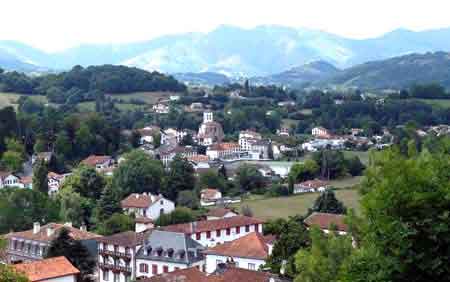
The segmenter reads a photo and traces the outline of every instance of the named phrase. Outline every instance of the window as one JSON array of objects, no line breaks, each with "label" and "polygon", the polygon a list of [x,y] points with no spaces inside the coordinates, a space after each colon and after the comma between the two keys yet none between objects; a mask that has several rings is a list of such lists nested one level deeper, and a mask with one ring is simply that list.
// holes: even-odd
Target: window
[{"label": "window", "polygon": [[148,273],[148,265],[144,263],[141,263],[139,266],[139,271],[142,273]]},{"label": "window", "polygon": [[201,238],[201,233],[196,233],[196,240],[200,240]]},{"label": "window", "polygon": [[230,235],[231,233],[231,232],[230,228],[227,228],[226,231],[226,235]]},{"label": "window", "polygon": [[216,237],[220,237],[221,235],[221,230],[216,230]]},{"label": "window", "polygon": [[114,273],[114,282],[120,282],[120,273]]},{"label": "window", "polygon": [[211,238],[211,231],[207,231],[206,236],[208,239]]},{"label": "window", "polygon": [[158,274],[158,266],[154,264],[152,266],[152,274],[154,275]]},{"label": "window", "polygon": [[255,232],[259,232],[258,224],[255,224],[254,226]]},{"label": "window", "polygon": [[216,260],[216,266],[217,266],[223,263],[223,261],[221,260]]},{"label": "window", "polygon": [[128,254],[130,254],[130,248],[128,247],[125,248],[125,253]]},{"label": "window", "polygon": [[164,203],[164,201],[162,200],[160,200],[160,204],[163,205]]},{"label": "window", "polygon": [[165,265],[163,267],[163,273],[168,273],[169,271],[169,267]]},{"label": "window", "polygon": [[251,263],[248,263],[248,269],[251,270],[255,270],[255,264]]},{"label": "window", "polygon": [[160,215],[163,215],[164,213],[164,209],[162,207],[160,210]]},{"label": "window", "polygon": [[109,270],[103,270],[102,272],[103,276],[103,280],[106,281],[110,280],[109,279]]},{"label": "window", "polygon": [[240,226],[236,227],[236,234],[240,234],[240,227],[238,227]]},{"label": "window", "polygon": [[245,232],[250,232],[250,227],[251,226],[247,225],[245,227]]}]

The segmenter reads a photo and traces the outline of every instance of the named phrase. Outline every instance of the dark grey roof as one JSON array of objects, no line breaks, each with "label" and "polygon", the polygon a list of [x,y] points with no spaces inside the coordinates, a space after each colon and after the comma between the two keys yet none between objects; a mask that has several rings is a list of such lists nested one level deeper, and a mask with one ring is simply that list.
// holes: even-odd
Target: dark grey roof
[{"label": "dark grey roof", "polygon": [[205,249],[203,246],[195,241],[186,234],[182,233],[158,230],[154,230],[144,242],[144,244],[138,252],[136,256],[139,259],[145,259],[154,261],[158,261],[180,263],[189,265],[198,261],[203,260],[203,255],[201,251]]}]

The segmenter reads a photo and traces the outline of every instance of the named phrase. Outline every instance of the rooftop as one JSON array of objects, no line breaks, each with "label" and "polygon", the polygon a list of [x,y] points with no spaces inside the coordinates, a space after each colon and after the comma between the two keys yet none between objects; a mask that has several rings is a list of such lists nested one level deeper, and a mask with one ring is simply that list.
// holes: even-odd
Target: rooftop
[{"label": "rooftop", "polygon": [[206,214],[207,216],[218,217],[222,217],[226,215],[226,214],[231,212],[234,213],[236,213],[233,210],[225,208],[212,208],[214,209],[210,209]]},{"label": "rooftop", "polygon": [[14,267],[17,271],[22,273],[26,275],[31,282],[40,281],[44,281],[71,275],[76,275],[81,272],[71,264],[69,260],[64,257],[54,257],[56,258],[51,258],[28,263],[25,263],[14,265]]},{"label": "rooftop", "polygon": [[318,179],[314,180],[309,180],[295,185],[307,187],[312,188],[318,188],[327,186],[329,183],[325,181],[317,180]]},{"label": "rooftop", "polygon": [[148,236],[149,232],[142,232],[138,233],[131,231],[127,231],[125,232],[119,233],[109,236],[102,237],[96,240],[99,242],[115,245],[123,246],[128,247],[134,247],[140,245],[142,245],[144,240],[146,236]]},{"label": "rooftop", "polygon": [[58,236],[59,232],[64,228],[68,229],[70,235],[73,239],[78,240],[85,240],[96,239],[102,236],[82,230],[67,225],[55,223],[50,223],[43,226],[39,226],[36,231],[33,229],[25,231],[19,232],[10,233],[6,235],[6,238],[12,238],[12,237],[25,239],[37,241],[49,242]]},{"label": "rooftop", "polygon": [[122,199],[121,204],[122,208],[146,208],[153,204],[155,202],[159,200],[162,196],[156,196],[149,194],[142,193],[144,194],[142,194],[135,193],[131,194],[123,200]]},{"label": "rooftop", "polygon": [[207,254],[211,254],[229,257],[233,257],[250,258],[255,259],[264,260],[268,257],[269,253],[269,248],[266,241],[265,237],[259,233],[254,232],[232,241],[224,243],[208,249],[203,253]]},{"label": "rooftop", "polygon": [[83,160],[81,163],[89,166],[96,166],[97,164],[101,164],[106,162],[107,161],[111,160],[111,156],[101,155],[90,155],[90,156]]},{"label": "rooftop", "polygon": [[243,216],[234,216],[234,217],[212,220],[199,221],[188,223],[179,224],[171,225],[164,227],[163,226],[163,230],[191,234],[199,232],[214,231],[214,230],[225,229],[233,227],[250,225],[257,224],[263,224],[264,221],[255,218]]},{"label": "rooftop", "polygon": [[336,214],[314,212],[314,213],[307,217],[304,221],[305,224],[310,227],[314,226],[318,226],[320,229],[325,230],[329,230],[331,225],[335,225],[336,226],[338,231],[348,232],[348,227],[346,223],[344,222],[345,216]]}]

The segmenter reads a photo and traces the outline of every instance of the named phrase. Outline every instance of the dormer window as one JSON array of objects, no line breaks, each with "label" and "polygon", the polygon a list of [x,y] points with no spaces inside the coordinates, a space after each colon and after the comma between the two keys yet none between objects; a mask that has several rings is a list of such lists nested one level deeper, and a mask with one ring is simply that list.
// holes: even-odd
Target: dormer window
[{"label": "dormer window", "polygon": [[179,254],[180,259],[184,259],[185,257],[185,251],[183,250],[181,250]]},{"label": "dormer window", "polygon": [[148,255],[146,256],[151,255],[152,249],[152,248],[153,247],[149,246],[145,248],[145,255]]},{"label": "dormer window", "polygon": [[158,256],[162,256],[163,252],[163,251],[162,247],[159,247],[156,251]]},{"label": "dormer window", "polygon": [[167,254],[169,258],[172,258],[174,253],[174,250],[171,248],[167,250]]}]

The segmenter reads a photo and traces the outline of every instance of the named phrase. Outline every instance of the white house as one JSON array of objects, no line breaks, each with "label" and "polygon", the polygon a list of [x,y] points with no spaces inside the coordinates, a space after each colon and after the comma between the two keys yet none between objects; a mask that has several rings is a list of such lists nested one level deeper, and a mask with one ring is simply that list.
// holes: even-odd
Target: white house
[{"label": "white house", "polygon": [[258,133],[253,131],[247,130],[245,131],[241,131],[239,134],[239,144],[242,151],[250,151],[253,143],[258,140],[262,140],[262,136]]},{"label": "white house", "polygon": [[11,187],[16,187],[23,188],[24,186],[24,184],[19,180],[21,179],[12,173],[8,172],[0,171],[0,188]]},{"label": "white house", "polygon": [[222,244],[209,248],[204,252],[206,256],[206,273],[212,273],[217,270],[217,266],[228,261],[232,261],[236,267],[252,270],[257,270],[261,269],[269,255],[271,254],[273,247],[273,237],[265,237],[259,233],[253,232],[236,240]]},{"label": "white house", "polygon": [[264,221],[255,218],[238,215],[231,217],[214,220],[206,220],[180,224],[171,225],[161,228],[166,231],[179,232],[190,235],[189,236],[194,240],[204,246],[210,247],[237,239],[246,235],[251,232],[258,232],[262,233],[262,229]]},{"label": "white house", "polygon": [[212,208],[214,209],[210,209],[206,214],[206,219],[209,220],[213,220],[227,218],[239,215],[230,209],[224,208]]},{"label": "white house", "polygon": [[114,160],[111,156],[103,155],[90,155],[90,156],[83,160],[81,163],[87,166],[89,166],[95,168],[98,172],[102,172],[107,170],[113,167],[114,161]]},{"label": "white house", "polygon": [[121,206],[124,211],[129,214],[134,213],[136,217],[141,217],[148,218],[154,221],[158,219],[161,214],[167,214],[171,212],[175,209],[175,204],[171,201],[165,198],[161,195],[156,196],[149,193],[145,193],[141,194],[133,193],[123,200],[121,202]]},{"label": "white house", "polygon": [[229,142],[227,143],[217,143],[212,145],[207,148],[206,154],[211,160],[222,159],[234,159],[239,158],[240,154],[240,147],[238,143],[235,143]]},{"label": "white house", "polygon": [[155,113],[164,114],[168,114],[170,109],[171,108],[167,105],[162,103],[160,103],[153,105],[152,108]]},{"label": "white house", "polygon": [[136,279],[136,255],[148,233],[144,232],[139,233],[128,231],[104,237],[98,239],[98,267],[99,281],[102,282],[128,282]]},{"label": "white house", "polygon": [[57,194],[59,191],[59,189],[62,185],[65,179],[69,174],[63,174],[65,175],[58,174],[54,172],[49,172],[47,175],[48,182],[48,186],[49,190],[48,193],[50,196],[53,195]]},{"label": "white house", "polygon": [[330,132],[326,129],[322,127],[316,127],[312,129],[312,135],[318,137],[327,138],[331,136]]},{"label": "white house", "polygon": [[215,205],[216,201],[222,198],[222,194],[219,190],[210,188],[205,189],[201,190],[200,195],[200,204],[203,206]]},{"label": "white house", "polygon": [[307,193],[322,192],[326,191],[329,187],[329,186],[328,182],[319,180],[315,179],[317,180],[311,180],[300,183],[294,185],[294,189],[293,193],[296,194],[303,193]]},{"label": "white house", "polygon": [[74,266],[70,262],[67,258],[61,256],[59,257],[54,257],[39,261],[24,263],[13,265],[14,269],[18,272],[23,274],[27,277],[30,282],[76,282],[80,271]]},{"label": "white house", "polygon": [[136,257],[136,264],[137,268],[136,273],[136,277],[151,277],[159,274],[172,272],[177,270],[195,267],[199,270],[204,271],[205,267],[204,255],[201,252],[205,249],[201,244],[191,239],[187,234],[181,233],[155,230],[144,240],[144,244],[137,254]]}]

